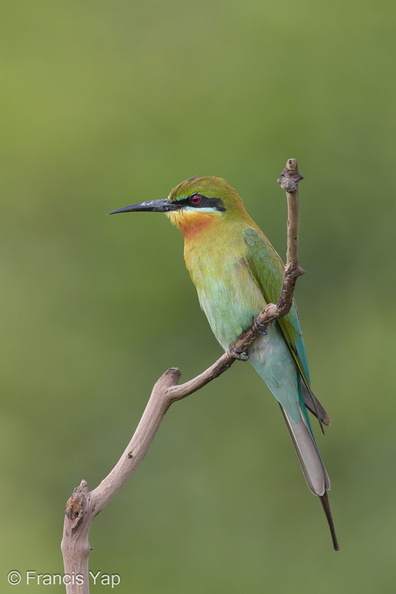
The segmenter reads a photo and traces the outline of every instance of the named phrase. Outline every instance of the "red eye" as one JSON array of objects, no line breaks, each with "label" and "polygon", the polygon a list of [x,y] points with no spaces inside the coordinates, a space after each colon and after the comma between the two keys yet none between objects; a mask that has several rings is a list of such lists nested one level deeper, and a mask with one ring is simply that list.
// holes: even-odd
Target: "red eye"
[{"label": "red eye", "polygon": [[203,197],[199,194],[193,194],[190,198],[190,202],[193,204],[197,204],[201,202],[202,198]]}]

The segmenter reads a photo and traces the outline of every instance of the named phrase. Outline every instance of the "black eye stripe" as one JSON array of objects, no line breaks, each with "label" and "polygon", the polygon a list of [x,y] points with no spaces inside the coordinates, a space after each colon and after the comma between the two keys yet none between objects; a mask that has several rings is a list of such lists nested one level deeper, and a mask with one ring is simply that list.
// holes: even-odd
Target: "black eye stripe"
[{"label": "black eye stripe", "polygon": [[225,211],[224,205],[223,201],[219,198],[211,198],[198,193],[199,192],[195,192],[187,197],[178,199],[177,202],[180,206],[192,206],[197,209],[202,208],[213,208],[219,211]]}]

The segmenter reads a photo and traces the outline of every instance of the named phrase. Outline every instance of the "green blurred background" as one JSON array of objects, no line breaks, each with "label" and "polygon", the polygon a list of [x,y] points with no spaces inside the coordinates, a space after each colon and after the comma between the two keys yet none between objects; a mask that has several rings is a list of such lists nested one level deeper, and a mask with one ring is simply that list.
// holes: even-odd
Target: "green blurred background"
[{"label": "green blurred background", "polygon": [[334,553],[319,503],[307,490],[276,403],[249,365],[237,363],[224,376],[170,410],[142,466],[114,502],[97,518],[91,532],[91,570],[122,575],[117,592],[143,594],[301,592],[354,594],[395,591],[396,476],[394,302],[395,288],[393,167],[395,162],[395,2],[286,0],[198,1],[13,0],[2,4],[0,24],[2,109],[1,120],[2,189],[1,230],[2,339],[1,344],[1,591],[43,591],[43,586],[7,586],[7,571],[49,573],[62,572],[60,545],[65,501],[83,477],[92,489],[112,467],[131,436],[156,379],[168,366],[180,366],[187,380],[222,354],[205,321],[183,263],[181,234],[160,215],[104,216],[107,211],[138,201],[166,197],[173,185],[194,174],[223,176],[240,192],[250,213],[284,255],[286,200],[275,181],[288,157],[297,157],[306,180],[302,181],[301,263],[308,272],[298,283],[297,297],[310,359],[313,387],[332,415],[333,425],[318,441],[332,478],[331,501],[342,552]]}]

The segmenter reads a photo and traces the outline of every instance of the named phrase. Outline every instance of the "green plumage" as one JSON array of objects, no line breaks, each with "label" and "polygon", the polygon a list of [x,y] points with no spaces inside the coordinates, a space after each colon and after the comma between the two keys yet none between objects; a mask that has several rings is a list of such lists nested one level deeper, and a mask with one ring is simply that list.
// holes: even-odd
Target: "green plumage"
[{"label": "green plumage", "polygon": [[[248,263],[255,279],[268,303],[277,303],[282,285],[284,266],[278,254],[266,238],[253,229],[249,228],[244,230],[245,240],[249,247]],[[309,383],[310,377],[308,362],[299,319],[295,302],[293,301],[292,307],[289,313],[277,322],[280,327],[286,342],[295,360],[301,374],[306,382]]]}]

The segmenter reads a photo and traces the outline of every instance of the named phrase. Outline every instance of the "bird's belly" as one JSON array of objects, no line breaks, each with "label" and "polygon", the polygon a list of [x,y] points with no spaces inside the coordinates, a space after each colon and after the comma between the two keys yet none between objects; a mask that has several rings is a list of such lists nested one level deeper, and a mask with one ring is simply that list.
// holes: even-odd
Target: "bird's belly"
[{"label": "bird's belly", "polygon": [[262,294],[248,273],[239,275],[238,281],[226,283],[218,279],[206,277],[206,282],[197,288],[201,307],[206,315],[212,330],[218,341],[225,350],[251,325],[253,317],[266,306],[266,302]]},{"label": "bird's belly", "polygon": [[[253,318],[267,305],[263,295],[247,270],[239,270],[237,275],[226,275],[225,278],[232,278],[234,282],[224,282],[219,277],[213,278],[206,272],[205,277],[205,282],[196,283],[201,306],[206,315],[214,335],[225,350],[251,325]],[[267,334],[259,336],[249,349],[249,360],[255,369],[265,382],[275,397],[286,410],[293,421],[298,422],[300,418],[298,406],[298,386],[297,371],[294,361],[280,329],[277,323],[268,325]]]}]

